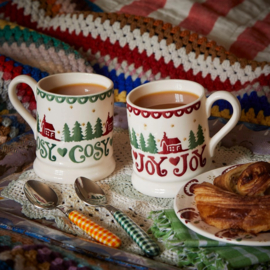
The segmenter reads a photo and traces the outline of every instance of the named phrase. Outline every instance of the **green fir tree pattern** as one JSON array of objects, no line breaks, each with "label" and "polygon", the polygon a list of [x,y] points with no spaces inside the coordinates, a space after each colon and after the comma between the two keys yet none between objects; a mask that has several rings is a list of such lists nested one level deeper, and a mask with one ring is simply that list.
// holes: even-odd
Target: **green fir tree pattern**
[{"label": "green fir tree pattern", "polygon": [[69,142],[77,142],[85,140],[91,140],[95,138],[99,138],[103,135],[102,122],[100,118],[97,118],[96,123],[94,129],[94,133],[92,126],[90,122],[87,122],[84,132],[83,132],[81,124],[77,121],[75,123],[72,130],[72,134],[71,135],[70,128],[67,123],[65,123],[63,128],[62,135],[62,141]]},{"label": "green fir tree pattern", "polygon": [[136,134],[133,128],[132,130],[131,141],[133,146],[137,149],[139,149],[139,146],[137,140]]},{"label": "green fir tree pattern", "polygon": [[132,134],[130,130],[130,128],[128,128],[129,134],[130,143],[132,144]]},{"label": "green fir tree pattern", "polygon": [[193,149],[197,147],[197,145],[195,135],[193,131],[191,129],[189,137],[189,149]]},{"label": "green fir tree pattern", "polygon": [[40,129],[39,120],[39,115],[37,112],[37,120],[36,118],[37,126],[37,132],[40,133]]},{"label": "green fir tree pattern", "polygon": [[197,134],[196,133],[197,137],[197,140],[194,133],[191,129],[189,136],[189,149],[193,149],[197,147],[198,146],[203,144],[205,140],[202,127],[201,125],[198,125]]},{"label": "green fir tree pattern", "polygon": [[202,127],[201,125],[198,126],[197,137],[197,145],[201,145],[203,144],[205,140]]},{"label": "green fir tree pattern", "polygon": [[78,142],[83,140],[82,128],[81,127],[80,123],[77,121],[76,120],[73,130],[73,141]]},{"label": "green fir tree pattern", "polygon": [[70,132],[70,130],[67,124],[65,122],[64,127],[62,133],[62,140],[66,142],[71,142],[72,140]]},{"label": "green fir tree pattern", "polygon": [[94,138],[94,136],[92,126],[90,123],[91,122],[87,122],[85,134],[85,140],[90,140]]},{"label": "green fir tree pattern", "polygon": [[140,135],[140,147],[142,151],[146,151],[147,150],[145,142],[145,140],[142,133]]},{"label": "green fir tree pattern", "polygon": [[95,125],[95,129],[94,138],[98,138],[102,136],[103,132],[102,127],[102,122],[100,118],[98,118]]},{"label": "green fir tree pattern", "polygon": [[149,153],[156,154],[158,151],[156,143],[154,136],[150,133],[147,141],[148,145],[147,149]]}]

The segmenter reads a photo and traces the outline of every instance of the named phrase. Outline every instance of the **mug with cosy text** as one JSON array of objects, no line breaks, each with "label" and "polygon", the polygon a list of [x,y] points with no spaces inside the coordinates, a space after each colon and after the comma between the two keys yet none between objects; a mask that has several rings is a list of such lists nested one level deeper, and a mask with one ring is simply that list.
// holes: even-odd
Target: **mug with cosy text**
[{"label": "mug with cosy text", "polygon": [[[206,99],[204,87],[195,82],[184,80],[162,80],[144,84],[132,90],[127,97],[127,111],[130,140],[132,151],[133,167],[132,182],[134,187],[139,191],[147,195],[157,197],[171,198],[175,196],[183,182],[211,169],[212,165],[212,159],[216,145],[237,123],[240,117],[241,110],[239,101],[231,94],[225,91],[219,91],[212,94]],[[214,102],[220,99],[228,100],[233,108],[233,114],[227,124],[211,138],[209,135],[208,118],[211,112],[211,107]]]},{"label": "mug with cosy text", "polygon": [[[36,158],[33,165],[34,170],[37,175],[45,180],[61,183],[73,184],[77,177],[82,176],[97,180],[103,179],[114,171],[115,167],[115,161],[113,155],[113,149],[112,145],[114,102],[113,84],[111,80],[101,75],[86,73],[61,73],[46,77],[37,82],[29,76],[23,75],[15,77],[10,83],[8,92],[10,100],[14,107],[28,123],[33,131],[36,141]],[[16,94],[16,86],[21,83],[27,83],[32,89],[36,99],[37,108],[36,119],[23,107]]]}]

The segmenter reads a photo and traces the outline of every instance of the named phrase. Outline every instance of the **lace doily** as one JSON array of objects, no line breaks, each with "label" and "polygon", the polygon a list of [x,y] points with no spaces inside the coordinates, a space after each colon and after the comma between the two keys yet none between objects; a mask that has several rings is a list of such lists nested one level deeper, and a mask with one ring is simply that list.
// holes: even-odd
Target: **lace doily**
[{"label": "lace doily", "polygon": [[[119,128],[114,130],[114,154],[116,162],[116,168],[113,174],[105,179],[97,182],[107,195],[108,203],[121,210],[142,228],[147,232],[153,222],[148,218],[150,211],[173,208],[173,199],[157,198],[147,196],[134,189],[131,182],[132,166],[131,147],[130,149],[128,131]],[[87,205],[78,198],[72,185],[62,184],[47,182],[47,184],[55,190],[59,198],[59,203],[80,211],[97,223],[111,231],[120,237],[122,241],[121,249],[137,254],[144,255],[140,249],[125,232],[106,209],[94,207]],[[91,238],[76,226],[70,223],[62,212],[58,209],[50,210],[40,210],[34,207],[27,199],[24,194],[23,189],[24,184],[27,180],[32,179],[43,180],[37,176],[32,169],[23,173],[16,181],[12,181],[2,192],[1,195],[16,201],[22,205],[22,213],[31,219],[39,219],[44,218],[48,220],[54,219],[59,229],[86,238]],[[219,145],[215,152],[215,156],[213,160],[214,167],[218,168],[223,166],[262,160],[265,161],[270,161],[270,156],[255,155],[246,148],[238,146],[226,148]],[[170,264],[177,264],[177,255],[171,251],[167,250],[163,244],[159,243],[163,252],[154,259]]]}]

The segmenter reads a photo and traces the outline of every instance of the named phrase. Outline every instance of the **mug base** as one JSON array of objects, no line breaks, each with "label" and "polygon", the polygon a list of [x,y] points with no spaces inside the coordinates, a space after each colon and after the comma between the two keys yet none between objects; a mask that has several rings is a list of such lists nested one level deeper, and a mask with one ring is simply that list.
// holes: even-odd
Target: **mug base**
[{"label": "mug base", "polygon": [[180,188],[186,181],[184,180],[180,182],[171,182],[163,183],[155,182],[141,178],[137,174],[133,172],[131,180],[134,187],[136,189],[142,193],[146,195],[154,197],[167,198],[174,198],[177,194],[179,192]]},{"label": "mug base", "polygon": [[34,162],[33,167],[36,174],[43,179],[52,182],[66,184],[74,184],[75,179],[80,176],[89,178],[94,181],[97,181],[105,178],[111,174],[115,169],[116,165],[115,161],[113,157],[107,159],[103,164],[77,169],[71,169],[65,168],[65,169],[48,165],[43,163],[37,157]]}]

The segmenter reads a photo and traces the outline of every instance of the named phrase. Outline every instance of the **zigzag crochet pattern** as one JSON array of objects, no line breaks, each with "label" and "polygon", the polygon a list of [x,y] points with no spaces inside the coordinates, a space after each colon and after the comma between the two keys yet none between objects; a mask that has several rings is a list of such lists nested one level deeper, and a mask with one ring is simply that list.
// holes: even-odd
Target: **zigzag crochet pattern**
[{"label": "zigzag crochet pattern", "polygon": [[[205,87],[207,95],[214,91],[225,90],[234,94],[240,101],[242,108],[241,121],[270,126],[270,68],[269,63],[237,58],[222,47],[202,36],[154,19],[124,14],[108,13],[88,11],[84,1],[55,1],[13,0],[0,8],[0,15],[7,23],[2,22],[0,32],[1,41],[0,48],[0,53],[6,56],[12,57],[15,61],[38,68],[42,72],[55,73],[61,71],[68,71],[67,64],[73,69],[89,72],[92,66],[95,72],[107,76],[114,82],[115,90],[115,102],[126,102],[126,96],[133,88],[150,81],[162,79],[185,79],[198,82]],[[212,116],[229,118],[233,111],[227,102],[217,101],[212,108]],[[56,59],[49,53],[53,50],[57,51],[58,44],[62,46],[57,67],[51,66],[50,70],[46,69],[47,65],[37,65],[37,59],[30,63],[31,59],[41,55],[47,62],[49,57],[54,64]],[[78,57],[78,62],[67,57],[68,50],[73,50],[73,54]],[[13,22],[19,25],[33,30],[19,27],[11,28],[7,21]],[[31,41],[25,42],[28,36],[32,37]],[[53,42],[46,46],[48,38]],[[75,62],[82,65],[75,68]],[[39,40],[35,39],[34,35],[39,35]],[[61,58],[66,55],[66,62]],[[27,56],[24,51],[29,48]]]}]

